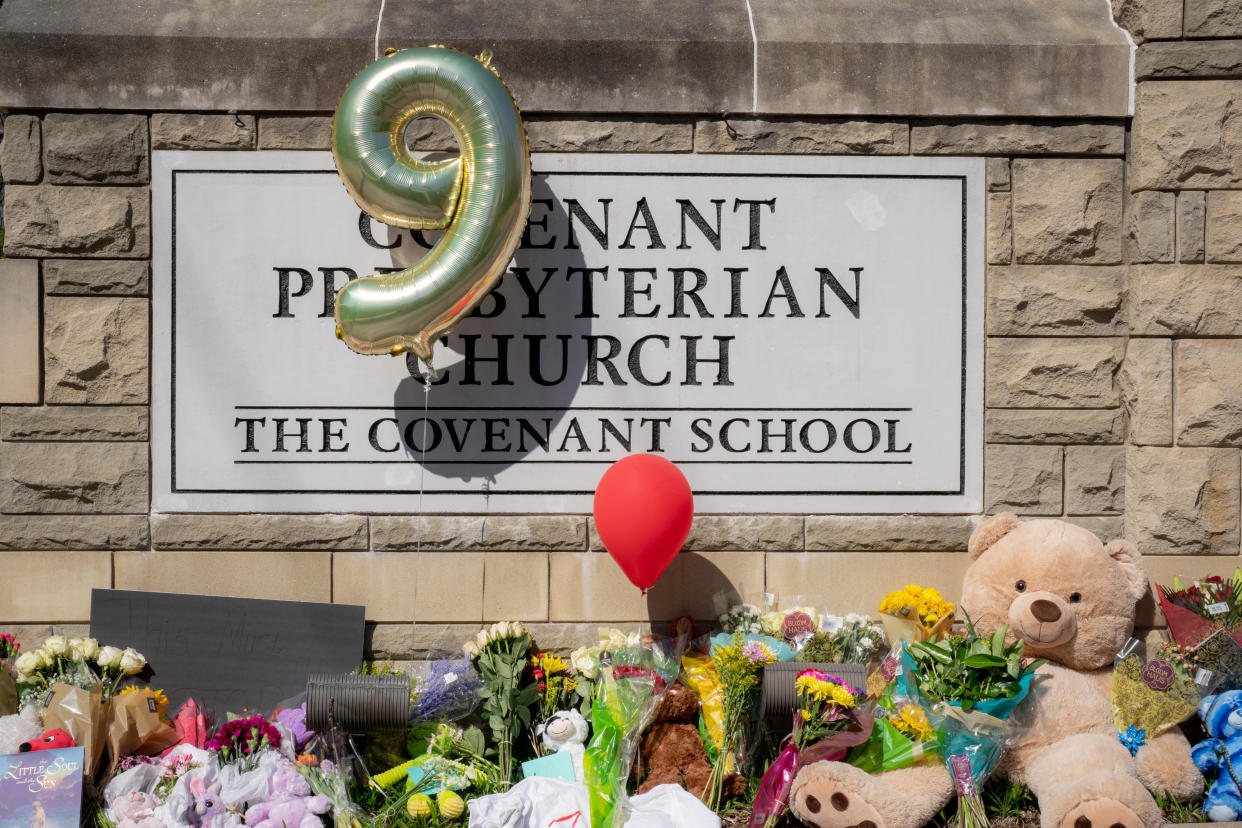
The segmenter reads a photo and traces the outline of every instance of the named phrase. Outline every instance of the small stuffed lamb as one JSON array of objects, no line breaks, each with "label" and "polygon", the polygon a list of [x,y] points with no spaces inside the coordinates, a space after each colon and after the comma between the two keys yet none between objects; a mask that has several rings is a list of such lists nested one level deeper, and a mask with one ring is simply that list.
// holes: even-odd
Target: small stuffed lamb
[{"label": "small stuffed lamb", "polygon": [[568,752],[573,762],[576,782],[583,782],[583,760],[589,727],[584,717],[575,709],[556,711],[548,721],[537,726],[536,734],[542,741],[545,748],[551,753]]}]

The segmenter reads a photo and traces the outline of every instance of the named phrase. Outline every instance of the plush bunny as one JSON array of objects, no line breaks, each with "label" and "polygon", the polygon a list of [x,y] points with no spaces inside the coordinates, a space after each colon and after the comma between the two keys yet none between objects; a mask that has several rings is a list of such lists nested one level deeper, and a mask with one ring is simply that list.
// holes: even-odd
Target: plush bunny
[{"label": "plush bunny", "polygon": [[191,791],[195,798],[195,802],[187,814],[190,824],[197,826],[201,826],[210,822],[212,817],[228,810],[219,795],[220,783],[215,783],[206,788],[202,779],[198,777],[191,777],[188,783]]},{"label": "plush bunny", "polygon": [[323,795],[310,795],[310,788],[302,774],[290,765],[278,767],[271,778],[271,799],[252,806],[245,813],[245,823],[252,828],[322,828],[322,823],[317,815],[329,812],[331,801]]},{"label": "plush bunny", "polygon": [[111,808],[115,816],[116,828],[165,828],[164,824],[153,816],[153,811],[159,804],[158,798],[151,794],[136,791],[132,791],[124,795],[118,797],[111,802]]},{"label": "plush bunny", "polygon": [[1242,769],[1242,691],[1235,690],[1205,697],[1200,703],[1199,714],[1210,737],[1192,746],[1192,759],[1202,773],[1215,772],[1217,777],[1208,792],[1203,807],[1204,813],[1214,822],[1237,821],[1242,814],[1242,793],[1239,789],[1235,773]]}]

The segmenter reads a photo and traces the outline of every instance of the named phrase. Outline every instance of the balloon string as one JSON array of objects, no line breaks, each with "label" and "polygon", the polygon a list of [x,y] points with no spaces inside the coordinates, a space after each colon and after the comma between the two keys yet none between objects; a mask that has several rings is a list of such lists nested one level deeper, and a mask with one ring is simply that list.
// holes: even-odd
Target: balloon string
[{"label": "balloon string", "polygon": [[[416,545],[416,554],[421,553],[421,542],[425,524],[425,517],[423,507],[423,502],[426,465],[425,461],[427,442],[427,416],[429,408],[429,399],[431,384],[425,381],[423,384],[424,388],[424,405],[420,451],[420,473],[418,506],[419,522]],[[430,364],[426,364],[426,371],[431,372]]]},{"label": "balloon string", "polygon": [[380,55],[379,45],[380,39],[380,33],[386,0],[381,0],[381,3],[377,20],[374,45],[375,56],[374,60],[378,60]]}]

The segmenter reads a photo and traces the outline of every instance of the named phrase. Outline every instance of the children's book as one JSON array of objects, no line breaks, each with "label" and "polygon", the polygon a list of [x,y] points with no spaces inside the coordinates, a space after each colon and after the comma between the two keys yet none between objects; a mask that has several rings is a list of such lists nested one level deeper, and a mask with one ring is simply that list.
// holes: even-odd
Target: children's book
[{"label": "children's book", "polygon": [[0,755],[0,828],[79,828],[83,786],[84,748],[80,747]]}]

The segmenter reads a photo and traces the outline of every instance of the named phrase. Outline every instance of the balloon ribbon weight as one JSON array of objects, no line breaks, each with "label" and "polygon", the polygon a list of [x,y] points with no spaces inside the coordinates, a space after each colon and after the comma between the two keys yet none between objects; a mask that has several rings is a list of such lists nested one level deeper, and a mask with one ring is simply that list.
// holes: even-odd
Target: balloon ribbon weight
[{"label": "balloon ribbon weight", "polygon": [[688,536],[693,519],[693,495],[684,475],[673,463],[662,457],[650,454],[629,455],[616,462],[605,472],[596,489],[593,512],[598,532],[604,545],[626,575],[644,594],[659,578],[677,555]]},{"label": "balloon ribbon weight", "polygon": [[[363,70],[346,88],[332,122],[331,143],[334,162],[348,192],[365,212],[383,224],[412,229],[445,229],[443,236],[425,256],[404,271],[348,282],[337,294],[334,311],[338,337],[357,353],[398,355],[408,350],[430,364],[434,342],[464,319],[501,279],[521,237],[532,203],[529,140],[513,96],[491,65],[489,53],[479,59],[447,47],[429,47],[392,51]],[[413,158],[405,144],[405,130],[412,120],[431,116],[446,121],[458,142],[460,157],[431,163]]]}]

